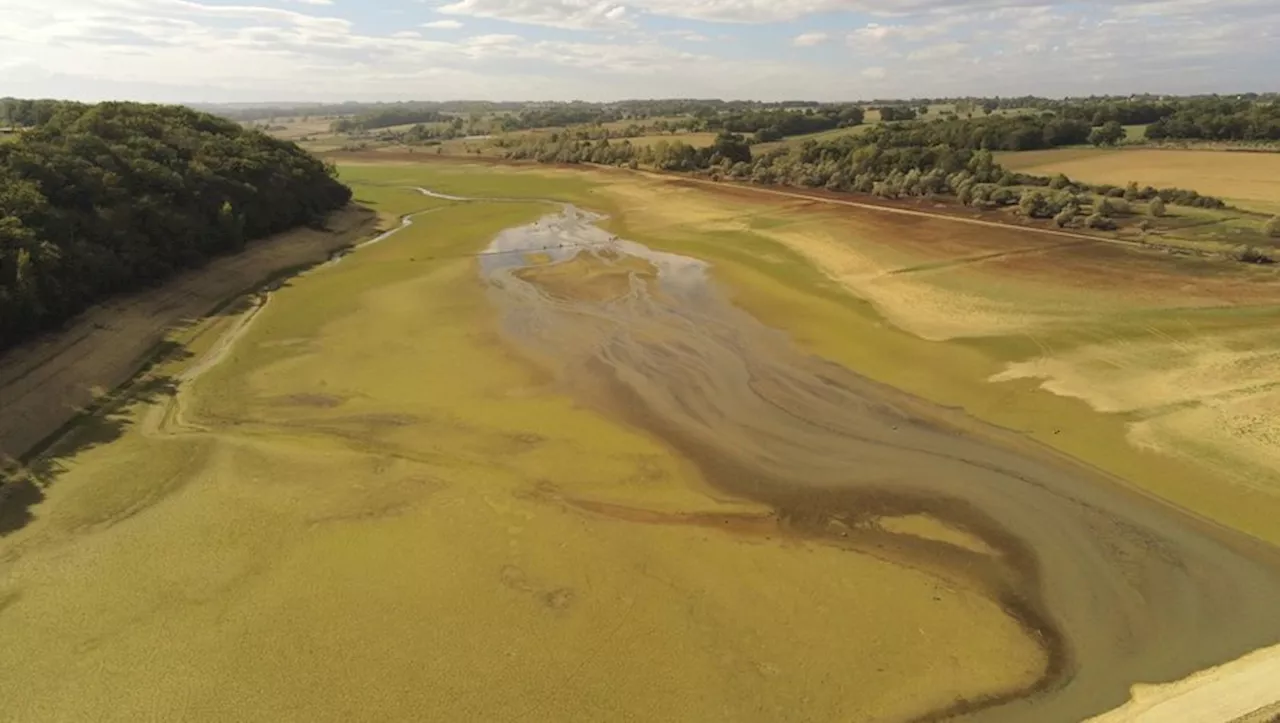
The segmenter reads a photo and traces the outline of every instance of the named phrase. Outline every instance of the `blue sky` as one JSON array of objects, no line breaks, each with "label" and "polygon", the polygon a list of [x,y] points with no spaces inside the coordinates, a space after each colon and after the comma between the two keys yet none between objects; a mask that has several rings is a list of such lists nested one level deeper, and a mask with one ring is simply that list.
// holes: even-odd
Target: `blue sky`
[{"label": "blue sky", "polygon": [[1280,90],[1280,0],[1113,0],[1109,2],[1046,2],[1039,0],[41,0],[0,0],[0,95],[190,101],[477,99],[594,100],[646,97],[698,97],[841,100],[946,95],[1234,92],[1245,90]]}]

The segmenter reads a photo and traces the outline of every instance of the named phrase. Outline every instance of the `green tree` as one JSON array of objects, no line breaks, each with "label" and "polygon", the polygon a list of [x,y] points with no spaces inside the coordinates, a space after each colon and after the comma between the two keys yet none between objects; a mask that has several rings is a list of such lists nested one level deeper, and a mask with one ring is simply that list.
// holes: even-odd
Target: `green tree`
[{"label": "green tree", "polygon": [[106,296],[154,284],[184,269],[200,265],[213,256],[239,251],[247,241],[321,220],[327,212],[348,203],[352,192],[335,179],[335,170],[295,146],[233,122],[181,107],[120,103],[86,104],[31,105],[38,124],[15,142],[0,145],[0,349],[60,323]]},{"label": "green tree", "polygon": [[1162,217],[1166,215],[1166,207],[1164,201],[1158,197],[1151,199],[1148,208],[1150,215],[1154,217]]},{"label": "green tree", "polygon": [[1045,202],[1044,196],[1041,192],[1033,190],[1024,191],[1019,201],[1019,209],[1023,216],[1030,218],[1040,217],[1043,213]]},{"label": "green tree", "polygon": [[1110,121],[1090,132],[1088,141],[1095,146],[1112,146],[1116,144],[1125,137],[1125,132],[1123,126],[1119,123],[1115,121]]}]

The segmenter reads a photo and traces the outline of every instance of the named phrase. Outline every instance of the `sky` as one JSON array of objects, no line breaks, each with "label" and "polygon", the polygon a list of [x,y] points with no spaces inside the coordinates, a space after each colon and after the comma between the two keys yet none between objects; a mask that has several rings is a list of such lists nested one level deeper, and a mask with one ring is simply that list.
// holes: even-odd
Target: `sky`
[{"label": "sky", "polygon": [[1280,91],[1280,0],[1112,0],[1108,2],[1048,2],[1044,0],[0,0],[0,96],[195,102],[488,99],[493,100],[604,100],[677,97],[836,101],[969,95],[1064,95]]}]

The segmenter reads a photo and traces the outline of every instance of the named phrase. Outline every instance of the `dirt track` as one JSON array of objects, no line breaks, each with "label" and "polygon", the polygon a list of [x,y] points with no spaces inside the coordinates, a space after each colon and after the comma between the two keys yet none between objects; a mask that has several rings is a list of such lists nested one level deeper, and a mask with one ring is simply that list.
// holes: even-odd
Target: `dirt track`
[{"label": "dirt track", "polygon": [[376,222],[373,213],[353,206],[330,217],[328,231],[298,230],[253,243],[244,253],[214,260],[202,269],[188,272],[155,289],[114,299],[85,312],[63,330],[45,335],[0,356],[0,458],[0,468],[22,458],[106,392],[130,380],[151,357],[167,331],[183,322],[209,314],[226,300],[252,288],[284,270],[324,261],[335,251],[351,245],[372,231]]}]

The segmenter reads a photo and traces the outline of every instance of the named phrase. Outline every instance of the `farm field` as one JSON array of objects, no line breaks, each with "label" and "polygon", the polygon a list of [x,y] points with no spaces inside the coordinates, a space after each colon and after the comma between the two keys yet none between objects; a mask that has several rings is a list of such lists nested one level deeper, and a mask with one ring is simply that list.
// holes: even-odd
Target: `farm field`
[{"label": "farm field", "polygon": [[247,709],[266,719],[344,720],[367,709],[402,718],[908,719],[948,709],[971,721],[1080,720],[1126,702],[1129,681],[1173,681],[1280,640],[1269,602],[1280,593],[1280,563],[1245,536],[1280,544],[1280,482],[1273,380],[1280,371],[1280,278],[1274,269],[1167,256],[1108,244],[619,171],[422,163],[375,152],[334,157],[357,199],[403,230],[248,300],[172,339],[181,349],[139,382],[172,389],[119,407],[68,435],[48,458],[62,471],[34,520],[0,539],[0,558],[21,548],[0,585],[0,676],[31,693],[0,711],[0,720],[136,719],[140,714],[217,721]]},{"label": "farm field", "polygon": [[1070,177],[1093,183],[1125,184],[1131,181],[1162,187],[1192,188],[1202,193],[1219,197],[1238,207],[1265,213],[1280,213],[1280,153],[1149,149],[1072,149],[999,153],[997,161],[1012,170],[1045,175],[1063,173]]}]

